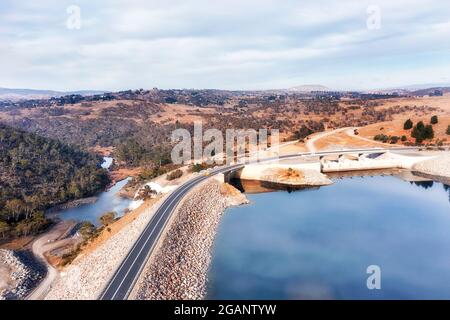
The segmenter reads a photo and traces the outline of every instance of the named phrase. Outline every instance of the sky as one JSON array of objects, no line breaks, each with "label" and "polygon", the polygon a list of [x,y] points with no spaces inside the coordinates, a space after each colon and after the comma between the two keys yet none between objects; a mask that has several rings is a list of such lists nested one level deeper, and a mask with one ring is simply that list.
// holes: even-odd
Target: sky
[{"label": "sky", "polygon": [[307,84],[320,84],[336,90],[377,89],[427,83],[450,83],[450,1],[438,0],[402,0],[388,1],[344,0],[284,1],[252,0],[168,0],[164,1],[146,0],[109,1],[61,0],[0,0],[0,87],[44,89],[67,91],[86,89],[93,90],[115,90],[150,88],[282,89]]}]

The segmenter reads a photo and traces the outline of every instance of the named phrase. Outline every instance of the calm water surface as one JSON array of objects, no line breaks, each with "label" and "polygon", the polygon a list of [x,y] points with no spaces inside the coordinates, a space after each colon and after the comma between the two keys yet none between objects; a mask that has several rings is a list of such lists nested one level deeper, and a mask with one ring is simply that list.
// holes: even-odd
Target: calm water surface
[{"label": "calm water surface", "polygon": [[116,212],[118,217],[122,216],[132,201],[132,200],[118,196],[119,191],[128,181],[128,179],[117,182],[113,187],[106,191],[99,193],[97,202],[90,204],[86,204],[76,207],[63,210],[59,213],[59,217],[64,220],[89,221],[98,226],[100,216],[107,212],[112,211]]},{"label": "calm water surface", "polygon": [[[450,299],[450,205],[448,188],[442,184],[425,182],[420,185],[412,184],[391,176],[383,177],[346,178],[338,181],[333,185],[314,190],[289,193],[284,191],[247,195],[253,204],[229,209],[223,217],[215,243],[209,278],[208,299],[389,299]],[[366,283],[368,275],[365,271],[369,265],[378,265],[381,269],[381,290],[368,290]]]},{"label": "calm water surface", "polygon": [[[127,183],[129,179],[125,179],[118,182],[110,189],[100,193],[96,202],[91,204],[86,204],[76,207],[60,211],[58,215],[61,219],[66,220],[89,221],[96,225],[100,224],[98,218],[104,214],[104,213],[112,211],[116,212],[117,216],[118,217],[122,216],[131,203],[133,201],[119,196],[119,192],[123,186]],[[103,158],[102,168],[109,169],[113,162],[113,158],[107,157]]]}]

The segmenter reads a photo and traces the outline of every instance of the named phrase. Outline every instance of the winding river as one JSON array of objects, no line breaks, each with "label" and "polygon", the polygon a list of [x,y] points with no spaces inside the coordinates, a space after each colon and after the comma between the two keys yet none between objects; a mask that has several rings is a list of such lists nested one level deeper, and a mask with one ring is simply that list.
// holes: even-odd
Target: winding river
[{"label": "winding river", "polygon": [[[128,182],[129,178],[118,182],[108,190],[101,192],[97,195],[98,199],[93,203],[85,204],[75,207],[62,210],[58,213],[58,217],[65,220],[88,221],[98,226],[100,216],[107,212],[112,211],[116,212],[117,216],[118,217],[122,216],[129,207],[132,201],[131,199],[124,198],[119,195],[119,192],[126,183]],[[112,163],[112,158],[105,157],[101,167],[108,169]]]},{"label": "winding river", "polygon": [[[251,205],[229,208],[224,215],[215,242],[209,277],[208,299],[450,299],[450,209],[449,188],[441,183],[426,182],[410,183],[393,176],[377,176],[335,179],[335,184],[318,189],[298,191],[290,193],[283,191],[248,194]],[[369,289],[367,285],[367,268],[374,265],[381,269],[380,281],[381,289]]]}]

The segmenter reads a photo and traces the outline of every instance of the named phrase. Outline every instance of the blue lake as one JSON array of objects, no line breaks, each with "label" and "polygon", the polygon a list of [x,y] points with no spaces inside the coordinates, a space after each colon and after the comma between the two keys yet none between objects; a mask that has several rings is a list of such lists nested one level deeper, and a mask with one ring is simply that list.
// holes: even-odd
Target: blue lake
[{"label": "blue lake", "polygon": [[[252,204],[228,209],[222,219],[215,242],[209,276],[208,299],[450,299],[450,207],[448,187],[439,183],[425,182],[417,184],[406,182],[392,176],[378,176],[337,179],[333,185],[313,190],[298,191],[290,193],[283,191],[247,195]],[[378,265],[381,271],[381,289],[369,290],[367,286],[367,266]]]}]

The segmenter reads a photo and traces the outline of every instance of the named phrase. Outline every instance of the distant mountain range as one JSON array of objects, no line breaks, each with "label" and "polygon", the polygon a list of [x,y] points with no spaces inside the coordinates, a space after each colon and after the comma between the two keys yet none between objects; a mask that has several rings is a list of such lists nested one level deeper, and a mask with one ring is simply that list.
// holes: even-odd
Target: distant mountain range
[{"label": "distant mountain range", "polygon": [[[20,89],[0,88],[0,101],[9,100],[13,101],[35,99],[47,99],[53,97],[58,97],[75,94],[84,96],[88,96],[106,93],[111,91],[88,90],[70,91],[65,92],[61,91],[28,89]],[[396,93],[408,95],[426,95],[435,91],[435,90],[439,90],[444,93],[450,93],[450,84],[420,84],[416,85],[412,85],[401,87],[380,89],[368,90],[348,90],[351,91],[358,91],[362,93],[374,93],[389,94]],[[292,87],[288,89],[269,90],[269,91],[280,92],[287,92],[308,93],[318,91],[347,91],[345,90],[334,90],[319,84],[306,84],[308,85],[303,85]]]},{"label": "distant mountain range", "polygon": [[34,99],[43,99],[53,97],[58,97],[67,95],[76,94],[86,96],[105,93],[107,91],[85,90],[65,92],[49,90],[22,89],[0,88],[0,100],[11,100]]},{"label": "distant mountain range", "polygon": [[443,94],[450,93],[450,86],[446,86],[448,87],[436,87],[423,89],[417,90],[412,92],[413,95],[421,96],[423,95],[427,95],[434,92],[435,91],[442,91]]},{"label": "distant mountain range", "polygon": [[435,90],[441,90],[445,93],[448,92],[447,89],[450,89],[450,84],[438,83],[431,83],[427,84],[423,84],[411,85],[400,87],[371,90],[367,90],[364,92],[377,93],[394,93],[394,92],[402,94],[425,95]]},{"label": "distant mountain range", "polygon": [[304,85],[293,87],[288,89],[288,91],[295,92],[303,92],[322,91],[332,91],[331,89],[325,86],[316,84],[311,84],[313,85]]}]

